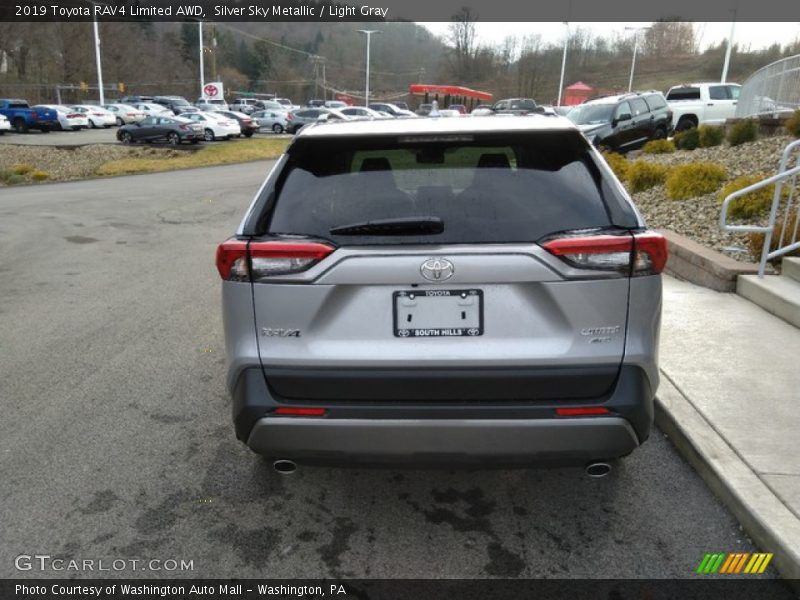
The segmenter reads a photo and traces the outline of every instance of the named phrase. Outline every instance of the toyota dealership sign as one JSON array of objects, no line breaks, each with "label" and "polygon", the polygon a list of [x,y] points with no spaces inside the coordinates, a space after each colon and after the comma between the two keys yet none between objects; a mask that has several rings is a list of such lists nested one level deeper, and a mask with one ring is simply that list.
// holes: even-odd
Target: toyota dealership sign
[{"label": "toyota dealership sign", "polygon": [[212,100],[210,99],[220,100],[224,99],[224,90],[222,82],[210,82],[205,84],[202,90],[203,97],[206,99]]}]

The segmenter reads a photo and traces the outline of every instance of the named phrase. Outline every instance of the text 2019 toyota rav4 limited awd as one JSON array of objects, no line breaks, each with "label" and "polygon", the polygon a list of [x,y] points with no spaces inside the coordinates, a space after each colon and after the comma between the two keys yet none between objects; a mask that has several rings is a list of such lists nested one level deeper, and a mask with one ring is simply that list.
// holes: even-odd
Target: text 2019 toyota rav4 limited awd
[{"label": "text 2019 toyota rav4 limited awd", "polygon": [[649,230],[599,154],[569,121],[551,114],[520,117],[323,122],[303,129],[270,173],[234,236],[218,247],[216,264],[221,275],[228,372],[236,435],[252,449],[291,470],[296,462],[367,462],[521,464],[552,461],[592,463],[627,455],[647,439],[653,418],[653,397],[658,384],[657,353],[661,307],[661,272],[667,259],[665,238]]}]

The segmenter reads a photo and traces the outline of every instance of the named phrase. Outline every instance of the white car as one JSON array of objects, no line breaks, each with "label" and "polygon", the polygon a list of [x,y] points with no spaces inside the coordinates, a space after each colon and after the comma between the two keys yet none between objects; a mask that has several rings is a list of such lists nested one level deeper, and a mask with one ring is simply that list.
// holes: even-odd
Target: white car
[{"label": "white car", "polygon": [[219,99],[199,98],[194,105],[202,111],[215,111],[230,110],[228,103],[223,99]]},{"label": "white car", "polygon": [[359,106],[350,106],[345,108],[339,109],[341,113],[347,116],[356,118],[389,119],[394,118],[387,113],[374,110],[367,107]]},{"label": "white car", "polygon": [[163,116],[167,114],[171,115],[175,114],[171,110],[164,106],[159,104],[153,103],[140,103],[136,104],[132,104],[133,107],[149,116],[153,116],[158,115]]},{"label": "white car", "polygon": [[263,110],[252,113],[251,118],[258,124],[262,131],[270,130],[274,133],[279,134],[283,133],[288,127],[288,113],[283,111]]},{"label": "white car", "polygon": [[9,121],[4,115],[0,115],[0,135],[1,135],[6,131],[10,131],[11,129],[11,125]]},{"label": "white car", "polygon": [[33,109],[39,108],[48,109],[56,111],[59,127],[62,131],[76,131],[80,129],[88,128],[89,124],[86,116],[70,107],[61,105],[35,105]]},{"label": "white car", "polygon": [[101,106],[89,105],[73,105],[72,108],[77,112],[84,114],[87,118],[89,128],[107,128],[116,124],[116,116],[111,112]]},{"label": "white car", "polygon": [[127,124],[137,123],[145,119],[147,116],[144,112],[137,109],[130,105],[114,103],[104,105],[105,108],[114,114],[117,125],[121,126]]},{"label": "white car", "polygon": [[241,128],[238,122],[222,115],[211,112],[204,112],[183,113],[182,116],[190,120],[203,126],[204,130],[204,141],[213,141],[217,139],[229,139],[234,137],[238,137],[241,132]]},{"label": "white car", "polygon": [[732,83],[706,82],[675,86],[669,89],[666,95],[666,101],[669,108],[672,112],[672,125],[675,131],[681,131],[706,124],[711,125],[724,125],[726,120],[735,116],[741,85]]}]

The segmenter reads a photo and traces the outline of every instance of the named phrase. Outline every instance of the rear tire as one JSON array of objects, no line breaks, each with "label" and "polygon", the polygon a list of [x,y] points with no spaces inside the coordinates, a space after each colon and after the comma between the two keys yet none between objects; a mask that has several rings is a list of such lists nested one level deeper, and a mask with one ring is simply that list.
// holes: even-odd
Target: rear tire
[{"label": "rear tire", "polygon": [[50,133],[51,129],[49,127],[45,126],[44,126],[40,128],[40,132],[44,134]]},{"label": "rear tire", "polygon": [[14,130],[18,133],[27,133],[28,129],[27,125],[24,119],[17,117],[13,122],[13,126]]},{"label": "rear tire", "polygon": [[118,127],[120,127],[124,125],[124,121],[119,117],[116,118],[116,123]]},{"label": "rear tire", "polygon": [[204,134],[204,140],[208,142],[216,141],[215,140],[216,138],[214,132],[210,129],[205,129]]},{"label": "rear tire", "polygon": [[677,124],[675,128],[676,131],[679,132],[685,131],[697,127],[697,122],[693,118],[687,117],[681,117]]},{"label": "rear tire", "polygon": [[279,123],[275,123],[272,127],[272,131],[276,134],[280,134],[284,132],[284,130],[283,126]]},{"label": "rear tire", "polygon": [[123,132],[120,136],[120,141],[124,144],[125,144],[129,145],[133,143],[133,139],[131,134],[128,132]]},{"label": "rear tire", "polygon": [[254,132],[250,131],[248,132],[246,132],[243,134],[245,138],[250,138],[253,136]]},{"label": "rear tire", "polygon": [[168,134],[167,138],[167,142],[171,145],[176,146],[180,145],[180,138],[178,134],[174,132],[172,132]]},{"label": "rear tire", "polygon": [[89,123],[89,129],[94,129],[98,128],[97,124],[92,120],[90,118]]},{"label": "rear tire", "polygon": [[666,139],[667,135],[667,134],[664,128],[658,127],[654,132],[651,138],[653,140],[661,140]]}]

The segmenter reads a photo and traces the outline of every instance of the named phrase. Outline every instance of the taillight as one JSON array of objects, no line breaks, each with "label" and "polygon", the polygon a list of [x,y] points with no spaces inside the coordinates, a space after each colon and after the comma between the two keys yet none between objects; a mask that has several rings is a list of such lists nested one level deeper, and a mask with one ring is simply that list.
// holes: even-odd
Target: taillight
[{"label": "taillight", "polygon": [[634,276],[657,274],[662,272],[667,260],[667,251],[666,238],[652,231],[638,234],[608,235],[579,235],[557,238],[545,242],[542,246],[552,254],[561,258],[573,266],[584,269],[607,270],[615,270],[628,273]]},{"label": "taillight", "polygon": [[182,130],[189,131],[191,130],[191,127],[187,124],[182,124],[178,127]]},{"label": "taillight", "polygon": [[216,261],[218,270],[223,280],[238,281],[258,281],[266,277],[302,272],[332,253],[335,248],[329,245],[317,242],[294,242],[278,241],[256,242],[249,243],[239,240],[228,240],[220,245],[217,250]]},{"label": "taillight", "polygon": [[80,114],[69,114],[68,113],[67,118],[80,118],[84,115]]},{"label": "taillight", "polygon": [[291,113],[287,113],[286,120],[289,121],[290,121],[294,119],[294,115]]},{"label": "taillight", "polygon": [[37,112],[35,111],[34,110],[31,114],[32,119],[37,120],[39,117]]}]

